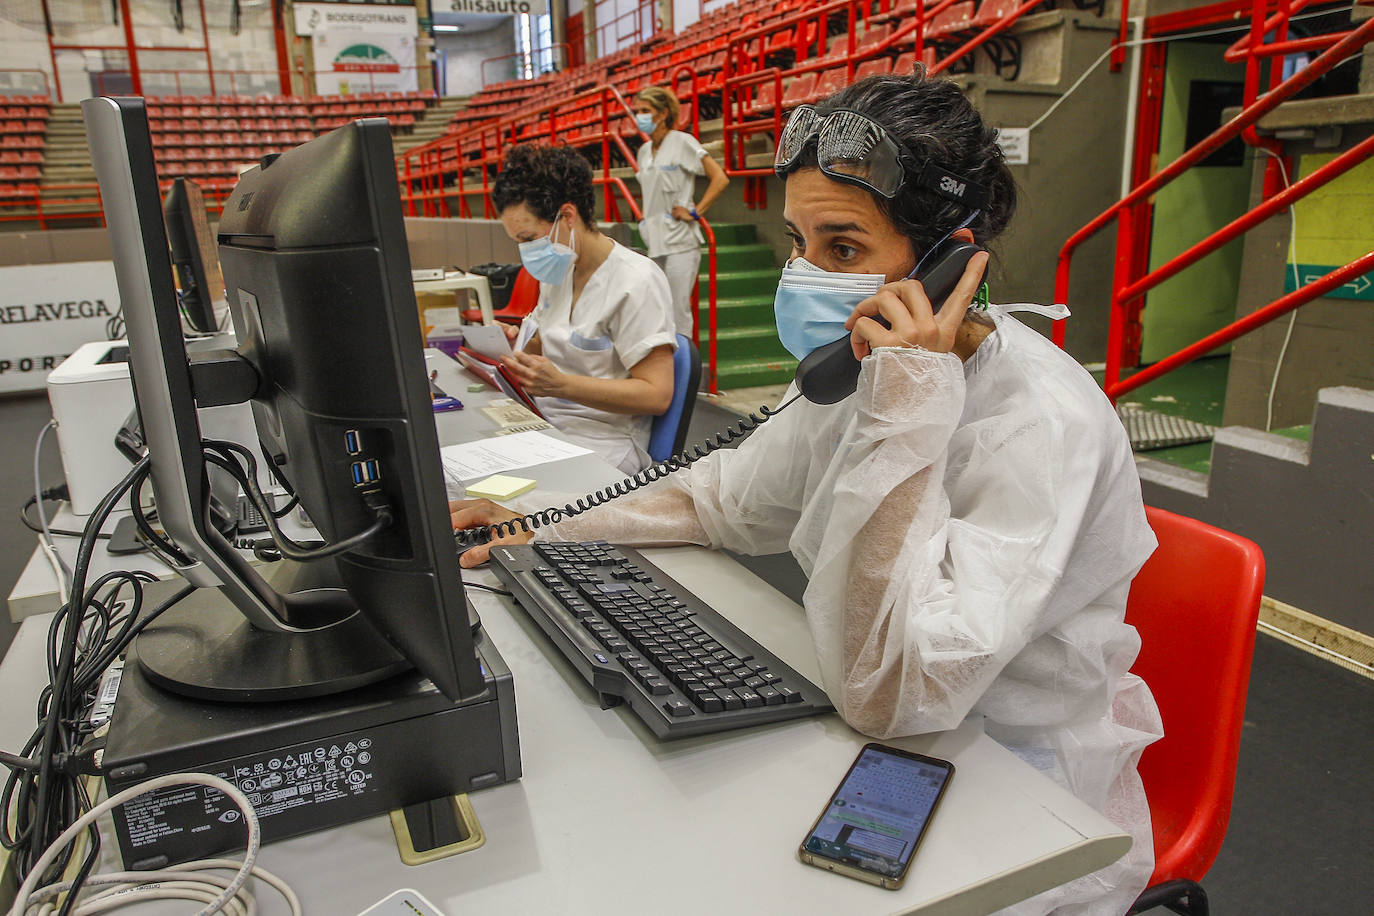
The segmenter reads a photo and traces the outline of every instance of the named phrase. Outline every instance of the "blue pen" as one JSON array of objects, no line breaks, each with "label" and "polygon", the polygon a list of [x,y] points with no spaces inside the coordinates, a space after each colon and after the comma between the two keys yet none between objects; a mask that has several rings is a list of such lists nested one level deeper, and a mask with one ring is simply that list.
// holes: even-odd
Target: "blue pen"
[{"label": "blue pen", "polygon": [[464,405],[458,399],[447,396],[438,396],[433,398],[433,412],[443,412],[463,409]]}]

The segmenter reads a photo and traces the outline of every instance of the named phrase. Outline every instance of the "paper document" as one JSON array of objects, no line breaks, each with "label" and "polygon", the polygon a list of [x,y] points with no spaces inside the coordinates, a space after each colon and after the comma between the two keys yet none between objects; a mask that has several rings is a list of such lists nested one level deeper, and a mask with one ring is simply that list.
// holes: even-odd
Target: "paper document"
[{"label": "paper document", "polygon": [[591,453],[589,449],[554,438],[537,431],[529,431],[445,447],[440,450],[446,474],[463,481],[469,481],[510,470],[542,464]]},{"label": "paper document", "polygon": [[[504,428],[519,426],[525,426],[530,428],[552,428],[521,403],[509,398],[495,400],[481,408],[482,412],[494,422]],[[541,427],[531,425],[543,423]]]},{"label": "paper document", "polygon": [[512,352],[509,341],[500,323],[489,325],[467,325],[462,329],[466,346],[488,358],[497,359]]}]

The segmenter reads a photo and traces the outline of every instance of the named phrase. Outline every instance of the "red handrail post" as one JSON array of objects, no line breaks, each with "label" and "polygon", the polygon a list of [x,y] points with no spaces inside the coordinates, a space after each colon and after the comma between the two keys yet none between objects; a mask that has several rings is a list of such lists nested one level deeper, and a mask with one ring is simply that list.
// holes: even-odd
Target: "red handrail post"
[{"label": "red handrail post", "polygon": [[1109,67],[1112,72],[1119,72],[1124,63],[1129,24],[1129,0],[1121,0],[1121,7],[1119,15],[1120,21],[1119,33],[1113,44],[1109,63]]},{"label": "red handrail post", "polygon": [[[698,221],[706,237],[708,248],[708,356],[707,389],[710,394],[718,393],[718,366],[717,355],[718,323],[717,274],[717,245],[713,230],[708,221],[701,217]],[[699,309],[694,309],[693,320],[693,336],[699,347]],[[693,289],[699,288],[699,282]]]},{"label": "red handrail post", "polygon": [[1303,305],[1350,281],[1374,270],[1374,251],[1370,251],[1351,263],[1332,271],[1320,279],[1287,294],[1272,303],[1217,331],[1126,379],[1106,387],[1107,396],[1114,401],[1121,396],[1244,335],[1250,331]]}]

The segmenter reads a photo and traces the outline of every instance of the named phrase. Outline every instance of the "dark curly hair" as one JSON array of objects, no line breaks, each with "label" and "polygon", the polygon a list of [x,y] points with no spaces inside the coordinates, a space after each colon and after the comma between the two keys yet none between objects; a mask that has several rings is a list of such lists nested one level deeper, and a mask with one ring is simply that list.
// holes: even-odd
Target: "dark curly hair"
[{"label": "dark curly hair", "polygon": [[[861,113],[880,125],[920,164],[930,160],[989,189],[989,202],[968,227],[983,246],[1002,233],[1015,212],[1017,194],[1014,180],[996,143],[997,129],[988,126],[957,85],[949,80],[928,78],[920,67],[913,76],[872,76],[840,90],[815,105],[821,116],[841,108]],[[874,194],[876,205],[910,241],[917,256],[930,249],[971,214],[968,207],[908,180],[892,200]],[[817,167],[814,145],[795,168]]]},{"label": "dark curly hair", "polygon": [[586,158],[567,146],[546,146],[527,143],[513,147],[508,153],[492,188],[492,199],[499,214],[511,206],[524,202],[541,221],[554,222],[563,204],[571,202],[587,227],[595,227],[595,218],[592,170]]}]

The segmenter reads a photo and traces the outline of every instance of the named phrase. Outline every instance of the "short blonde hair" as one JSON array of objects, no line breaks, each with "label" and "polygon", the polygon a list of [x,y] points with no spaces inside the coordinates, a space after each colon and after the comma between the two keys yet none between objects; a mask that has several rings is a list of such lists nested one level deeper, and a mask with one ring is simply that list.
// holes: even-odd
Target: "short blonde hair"
[{"label": "short blonde hair", "polygon": [[672,130],[677,128],[679,121],[681,109],[679,101],[674,93],[660,86],[651,86],[641,90],[636,94],[636,99],[647,103],[660,113],[668,113],[668,128]]}]

